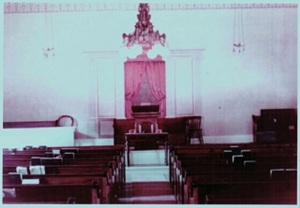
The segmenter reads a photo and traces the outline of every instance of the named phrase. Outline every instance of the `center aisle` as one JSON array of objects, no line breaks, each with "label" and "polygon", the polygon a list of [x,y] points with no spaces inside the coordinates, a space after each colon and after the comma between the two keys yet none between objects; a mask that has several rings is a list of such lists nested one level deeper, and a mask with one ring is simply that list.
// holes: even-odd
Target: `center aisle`
[{"label": "center aisle", "polygon": [[126,167],[126,184],[122,196],[120,196],[119,201],[120,204],[176,204],[176,200],[174,195],[173,195],[171,187],[169,181],[169,166],[134,166],[132,167]]}]

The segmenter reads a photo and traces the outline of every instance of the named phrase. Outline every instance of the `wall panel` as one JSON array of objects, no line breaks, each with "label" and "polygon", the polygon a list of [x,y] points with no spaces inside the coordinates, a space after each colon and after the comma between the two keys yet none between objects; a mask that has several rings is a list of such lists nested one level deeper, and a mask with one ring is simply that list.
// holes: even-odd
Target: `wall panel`
[{"label": "wall panel", "polygon": [[193,94],[193,74],[192,61],[191,57],[181,57],[178,59],[176,59],[175,64],[175,85],[174,83],[175,89],[175,112],[176,116],[185,115],[192,115],[193,113],[193,101],[194,103]]},{"label": "wall panel", "polygon": [[100,59],[98,65],[97,77],[98,89],[98,95],[97,93],[98,100],[97,105],[98,103],[98,117],[115,117],[116,113],[116,111],[115,80],[116,75],[115,72],[115,60],[112,58],[107,58],[105,59]]}]

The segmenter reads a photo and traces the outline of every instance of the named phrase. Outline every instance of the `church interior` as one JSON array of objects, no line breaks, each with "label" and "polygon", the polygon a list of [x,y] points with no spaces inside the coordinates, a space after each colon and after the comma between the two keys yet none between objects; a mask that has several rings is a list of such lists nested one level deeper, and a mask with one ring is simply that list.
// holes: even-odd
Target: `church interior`
[{"label": "church interior", "polygon": [[292,207],[299,205],[298,172],[298,125],[297,108],[298,55],[298,3],[204,3],[192,1],[141,3],[137,1],[55,1],[51,3],[36,1],[7,1],[3,2],[3,50],[0,86],[0,102],[4,103],[0,111],[0,124],[2,205],[55,204],[111,204],[115,205],[134,204],[173,204],[255,205],[288,205]]}]

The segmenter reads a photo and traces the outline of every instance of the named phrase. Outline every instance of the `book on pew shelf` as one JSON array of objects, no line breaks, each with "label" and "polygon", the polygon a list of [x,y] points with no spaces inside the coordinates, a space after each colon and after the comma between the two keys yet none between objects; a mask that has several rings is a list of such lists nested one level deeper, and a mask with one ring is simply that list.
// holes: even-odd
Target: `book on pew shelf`
[{"label": "book on pew shelf", "polygon": [[52,152],[45,152],[45,157],[53,157],[54,156]]},{"label": "book on pew shelf", "polygon": [[232,158],[232,163],[235,163],[242,162],[244,156],[242,155],[233,155]]},{"label": "book on pew shelf", "polygon": [[33,146],[28,146],[30,145],[26,146],[22,149],[24,150],[28,150],[33,149]]},{"label": "book on pew shelf", "polygon": [[40,184],[40,180],[38,179],[23,179],[22,181],[22,185],[33,184]]},{"label": "book on pew shelf", "polygon": [[54,155],[59,155],[60,154],[60,150],[58,149],[53,149],[52,152]]},{"label": "book on pew shelf", "polygon": [[230,148],[239,148],[239,146],[237,145],[230,145]]},{"label": "book on pew shelf", "polygon": [[63,158],[59,157],[53,157],[51,158],[47,157],[43,157],[45,158],[41,158],[41,165],[62,165],[63,163]]},{"label": "book on pew shelf", "polygon": [[75,157],[75,153],[73,152],[65,152],[63,156],[63,158],[70,158],[74,159]]},{"label": "book on pew shelf", "polygon": [[245,160],[244,163],[244,165],[251,164],[257,163],[256,162],[256,160]]},{"label": "book on pew shelf", "polygon": [[28,170],[27,167],[19,166],[16,167],[16,172],[20,174],[27,175],[28,174]]},{"label": "book on pew shelf", "polygon": [[297,171],[297,169],[295,168],[286,168],[285,171]]},{"label": "book on pew shelf", "polygon": [[60,152],[62,153],[69,152],[73,152],[74,154],[78,153],[79,149],[77,148],[61,148]]},{"label": "book on pew shelf", "polygon": [[247,149],[243,150],[241,150],[242,155],[244,153],[251,152],[251,150]]},{"label": "book on pew shelf", "polygon": [[244,169],[247,170],[251,170],[252,171],[256,169],[256,161],[254,160],[244,160],[243,164],[244,162]]},{"label": "book on pew shelf", "polygon": [[3,198],[15,198],[16,196],[16,192],[15,188],[3,188],[3,192],[2,190],[3,194]]},{"label": "book on pew shelf", "polygon": [[21,184],[22,178],[22,174],[15,172],[9,172],[8,175],[9,175],[9,179],[10,183],[19,184]]},{"label": "book on pew shelf", "polygon": [[35,175],[44,175],[45,173],[45,166],[41,165],[39,166],[30,166],[29,169],[30,170],[30,174]]},{"label": "book on pew shelf", "polygon": [[38,148],[38,149],[45,150],[47,149],[47,146],[45,145],[40,145]]},{"label": "book on pew shelf", "polygon": [[273,168],[275,169],[270,169],[270,179],[272,179],[272,176],[274,172],[284,171],[284,168],[275,168],[277,169]]},{"label": "book on pew shelf", "polygon": [[288,172],[295,172],[298,170],[294,168],[273,168],[275,169],[270,169],[270,179],[273,179],[273,174],[275,174],[277,172],[287,173]]},{"label": "book on pew shelf", "polygon": [[31,157],[31,165],[42,165],[41,162],[41,157]]}]

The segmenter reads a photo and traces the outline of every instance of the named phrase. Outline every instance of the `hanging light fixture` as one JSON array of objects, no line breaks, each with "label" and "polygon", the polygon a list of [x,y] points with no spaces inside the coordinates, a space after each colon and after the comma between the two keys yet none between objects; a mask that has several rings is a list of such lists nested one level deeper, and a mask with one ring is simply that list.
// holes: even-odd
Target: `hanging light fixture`
[{"label": "hanging light fixture", "polygon": [[[49,16],[46,12],[45,17],[45,23],[44,21],[45,27],[45,43],[43,43],[47,46],[44,48],[43,49],[43,54],[45,58],[52,57],[50,56],[54,57],[55,55],[54,46],[54,42],[53,25],[53,18],[51,12]],[[49,17],[50,15],[50,19],[49,21]]]},{"label": "hanging light fixture", "polygon": [[[122,53],[127,55],[126,56],[130,58],[134,58],[141,54],[146,54],[150,58],[154,59],[158,55],[162,55],[166,54],[167,49],[166,48],[166,34],[160,34],[158,30],[154,31],[153,25],[150,21],[151,16],[149,13],[150,9],[148,3],[140,3],[138,8],[139,14],[137,15],[138,21],[135,26],[135,29],[133,33],[127,34],[123,33],[122,38],[123,38]],[[158,50],[157,47],[161,47],[163,49]],[[135,48],[138,46],[140,50]]]},{"label": "hanging light fixture", "polygon": [[237,10],[236,8],[234,11],[234,19],[233,44],[233,52],[236,53],[236,52],[240,53],[245,51],[245,44],[244,35],[243,18],[243,13],[242,9]]}]

